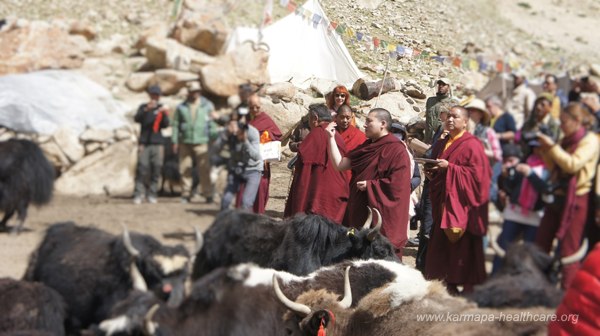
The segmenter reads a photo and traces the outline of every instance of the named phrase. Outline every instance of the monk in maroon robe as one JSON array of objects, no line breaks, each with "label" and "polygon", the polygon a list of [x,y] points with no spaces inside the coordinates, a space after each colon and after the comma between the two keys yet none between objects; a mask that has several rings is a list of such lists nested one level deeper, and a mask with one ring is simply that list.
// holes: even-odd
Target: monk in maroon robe
[{"label": "monk in maroon robe", "polygon": [[[258,95],[254,94],[248,98],[248,104],[250,112],[250,124],[258,130],[260,137],[260,142],[264,143],[272,141],[279,141],[282,135],[282,133],[278,127],[268,114],[261,111],[260,107],[261,107]],[[267,202],[269,197],[270,173],[270,163],[266,161],[253,207],[253,213],[264,213],[266,208]],[[245,185],[243,182],[237,195],[236,200],[236,208],[241,207],[241,198]]]},{"label": "monk in maroon robe", "polygon": [[331,160],[336,164],[336,168],[340,170],[352,169],[349,201],[344,221],[344,225],[351,227],[360,228],[368,216],[368,207],[377,208],[382,214],[382,232],[396,248],[396,253],[401,261],[402,251],[408,238],[409,206],[411,189],[410,184],[412,174],[409,155],[405,144],[391,134],[391,115],[386,109],[377,108],[370,111],[366,120],[365,131],[368,140],[344,157],[335,146],[334,137],[336,133],[332,125],[326,129],[331,133],[328,147]]},{"label": "monk in maroon robe", "polygon": [[[337,123],[336,129],[342,137],[346,147],[346,150],[349,152],[353,150],[367,140],[365,134],[356,127],[352,125],[353,118],[353,114],[351,109],[349,105],[344,105],[339,106],[337,113],[335,117],[336,125]],[[351,170],[345,172],[349,181],[352,176]]]},{"label": "monk in maroon robe", "polygon": [[[299,212],[317,214],[321,215],[331,220],[341,224],[344,216],[348,199],[349,188],[346,176],[343,172],[338,171],[330,161],[327,150],[329,138],[325,128],[332,120],[329,109],[323,103],[309,107],[309,114],[311,131],[299,146],[298,157],[295,166],[294,175],[283,217],[290,217]],[[346,153],[345,146],[340,135],[336,134],[336,145],[339,151]]]},{"label": "monk in maroon robe", "polygon": [[366,135],[356,127],[352,125],[353,115],[351,108],[347,105],[342,105],[338,110],[335,118],[336,124],[336,129],[342,137],[346,147],[346,150],[349,152],[353,150],[367,140]]},{"label": "monk in maroon robe", "polygon": [[426,175],[430,180],[430,196],[432,204],[433,225],[426,258],[424,274],[427,279],[436,279],[446,282],[449,292],[458,294],[457,286],[462,285],[466,293],[472,291],[474,285],[482,283],[486,278],[483,244],[483,236],[487,233],[489,193],[491,178],[491,169],[482,144],[477,138],[466,132],[468,113],[464,108],[457,106],[450,110],[446,121],[449,134],[445,139],[437,142],[432,151],[432,158],[437,158],[437,163],[425,164]]}]

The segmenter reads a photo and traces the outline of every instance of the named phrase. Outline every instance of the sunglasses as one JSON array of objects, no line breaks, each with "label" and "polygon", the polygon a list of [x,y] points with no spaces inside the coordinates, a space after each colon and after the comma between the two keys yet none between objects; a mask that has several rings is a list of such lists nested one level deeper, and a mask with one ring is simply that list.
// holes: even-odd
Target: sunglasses
[{"label": "sunglasses", "polygon": [[347,96],[344,94],[335,94],[335,97],[338,98],[344,98]]}]

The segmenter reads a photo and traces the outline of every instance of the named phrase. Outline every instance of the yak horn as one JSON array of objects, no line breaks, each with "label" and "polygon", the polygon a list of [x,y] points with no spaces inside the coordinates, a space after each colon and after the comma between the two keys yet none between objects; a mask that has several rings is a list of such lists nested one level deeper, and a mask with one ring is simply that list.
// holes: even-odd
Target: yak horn
[{"label": "yak horn", "polygon": [[344,309],[349,309],[352,303],[352,296],[349,275],[350,266],[348,266],[345,271],[344,282],[344,295],[343,299],[339,302],[340,307]]},{"label": "yak horn", "polygon": [[497,256],[501,258],[504,258],[506,254],[506,252],[503,248],[499,246],[496,240],[491,237],[491,235],[488,235],[488,237],[491,247]]},{"label": "yak horn", "polygon": [[139,257],[140,253],[133,245],[131,241],[131,238],[128,231],[126,226],[124,224],[123,227],[123,241],[126,248],[130,255],[134,257]]},{"label": "yak horn", "polygon": [[134,260],[131,264],[130,271],[130,275],[132,280],[133,286],[134,289],[145,292],[147,291],[147,285],[143,277],[139,271]]},{"label": "yak horn", "polygon": [[203,240],[203,236],[198,227],[194,226],[195,238],[195,247],[194,254],[195,256],[198,252],[199,253],[203,246],[204,241]]},{"label": "yak horn", "polygon": [[261,43],[258,43],[257,49],[254,51],[258,51],[256,50],[261,49],[267,52],[271,51],[270,50],[270,48],[268,44],[264,42],[259,42]]},{"label": "yak horn", "polygon": [[279,286],[277,275],[273,273],[273,287],[277,297],[287,308],[293,311],[304,315],[305,316],[309,315],[311,312],[311,308],[303,304],[292,301],[285,296],[282,292]]},{"label": "yak horn", "polygon": [[373,208],[377,215],[377,223],[376,227],[369,232],[367,236],[367,238],[369,241],[373,241],[376,237],[377,233],[379,233],[381,229],[382,225],[382,217],[379,211],[375,208]]},{"label": "yak horn", "polygon": [[585,257],[588,247],[589,243],[587,238],[586,237],[583,241],[581,246],[578,251],[573,254],[572,255],[561,258],[561,261],[562,265],[566,265],[571,264],[577,262],[581,260]]},{"label": "yak horn", "polygon": [[156,332],[157,327],[158,329],[158,323],[153,322],[152,320],[156,312],[159,308],[159,304],[154,304],[148,311],[144,317],[144,330],[147,335],[154,335]]},{"label": "yak horn", "polygon": [[367,206],[368,212],[368,216],[362,228],[363,230],[368,229],[369,229],[372,223],[372,212],[371,208]]}]

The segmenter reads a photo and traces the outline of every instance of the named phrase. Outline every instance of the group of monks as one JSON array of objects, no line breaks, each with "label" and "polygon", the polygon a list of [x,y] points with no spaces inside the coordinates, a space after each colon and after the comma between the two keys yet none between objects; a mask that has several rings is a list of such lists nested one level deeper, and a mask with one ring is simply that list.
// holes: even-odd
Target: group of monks
[{"label": "group of monks", "polygon": [[397,255],[401,258],[403,248],[409,238],[407,229],[410,197],[411,161],[407,146],[391,134],[391,114],[385,109],[374,109],[368,114],[364,128],[364,133],[354,125],[354,118],[349,105],[349,94],[345,87],[337,86],[329,97],[340,102],[336,104],[318,104],[310,106],[308,115],[310,131],[298,147],[298,159],[295,164],[293,178],[284,213],[285,218],[298,213],[312,213],[321,215],[348,227],[361,228],[368,215],[368,207],[378,209],[382,216],[382,232],[396,248]]},{"label": "group of monks", "polygon": [[[402,253],[408,239],[409,212],[412,174],[410,153],[407,145],[392,134],[392,119],[389,111],[377,107],[368,113],[364,126],[364,132],[355,126],[354,116],[349,105],[349,94],[345,87],[339,86],[332,91],[330,104],[314,104],[309,107],[308,118],[309,131],[303,140],[295,144],[298,157],[293,167],[293,177],[283,217],[291,217],[298,213],[318,214],[345,226],[361,229],[369,214],[369,208],[375,208],[381,213],[383,233],[395,247],[397,256],[402,260]],[[482,147],[477,139],[465,131],[469,114],[459,106],[450,111],[447,123],[449,136],[436,144],[433,150],[436,161],[425,166],[425,170],[432,186],[431,197],[434,205],[434,222],[437,227],[432,233],[431,250],[428,254],[425,273],[428,278],[446,279],[450,286],[468,283],[479,283],[478,278],[485,277],[484,268],[470,269],[472,258],[483,263],[482,233],[487,225],[487,214],[490,168]],[[282,134],[267,113],[258,111],[250,117],[250,124],[257,129],[265,141],[279,140]],[[267,162],[253,211],[263,213],[267,202],[270,171]],[[440,238],[453,233],[462,238],[452,249],[448,249],[449,240]],[[464,263],[448,265],[448,259],[465,259]]]}]

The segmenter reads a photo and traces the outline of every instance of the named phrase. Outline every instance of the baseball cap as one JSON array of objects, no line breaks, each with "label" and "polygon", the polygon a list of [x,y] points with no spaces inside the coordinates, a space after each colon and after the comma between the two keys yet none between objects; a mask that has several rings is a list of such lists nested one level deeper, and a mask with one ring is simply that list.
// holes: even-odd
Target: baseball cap
[{"label": "baseball cap", "polygon": [[449,78],[446,77],[443,77],[439,78],[436,82],[436,84],[439,84],[440,82],[446,85],[451,85],[451,80],[450,82]]},{"label": "baseball cap", "polygon": [[153,86],[148,87],[147,92],[151,95],[161,95],[161,90],[160,86],[156,85],[151,85]]}]

